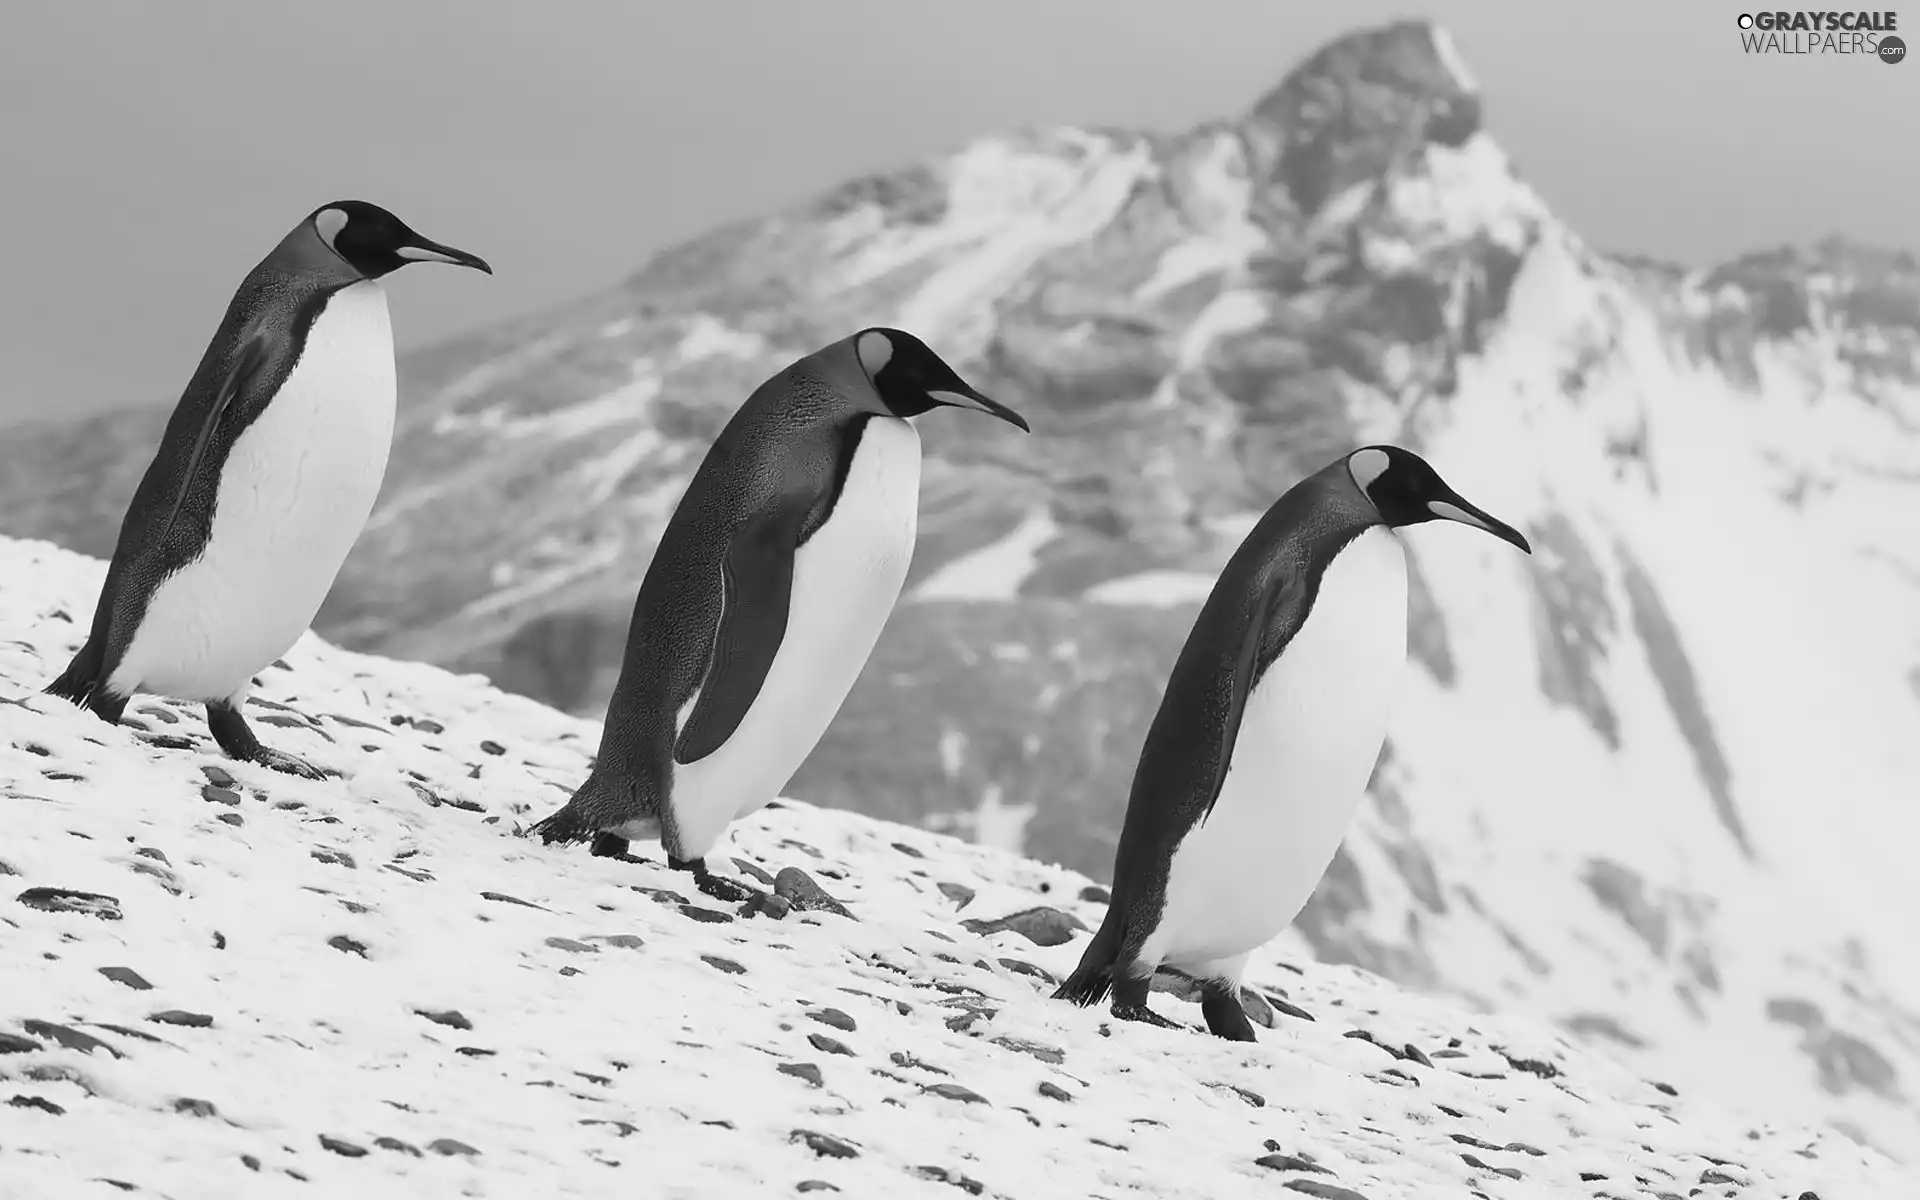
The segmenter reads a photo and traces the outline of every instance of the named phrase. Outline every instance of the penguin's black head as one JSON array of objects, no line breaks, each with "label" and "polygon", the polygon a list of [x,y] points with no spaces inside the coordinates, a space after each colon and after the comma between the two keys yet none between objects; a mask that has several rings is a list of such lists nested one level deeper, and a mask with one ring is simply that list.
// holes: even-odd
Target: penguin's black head
[{"label": "penguin's black head", "polygon": [[887,411],[900,418],[913,418],[941,405],[976,409],[1030,432],[1028,424],[1019,414],[974,390],[919,338],[897,329],[876,327],[861,331],[853,339],[855,355]]},{"label": "penguin's black head", "polygon": [[1517,530],[1486,513],[1457,494],[1423,458],[1409,451],[1390,445],[1373,445],[1354,451],[1344,462],[1353,482],[1374,506],[1384,524],[1395,529],[1438,519],[1460,522],[1487,532],[1531,554],[1530,544]]},{"label": "penguin's black head", "polygon": [[469,267],[492,275],[491,267],[479,257],[423,237],[386,209],[364,201],[342,200],[321,207],[308,218],[323,244],[368,279],[377,279],[411,262],[439,262]]}]

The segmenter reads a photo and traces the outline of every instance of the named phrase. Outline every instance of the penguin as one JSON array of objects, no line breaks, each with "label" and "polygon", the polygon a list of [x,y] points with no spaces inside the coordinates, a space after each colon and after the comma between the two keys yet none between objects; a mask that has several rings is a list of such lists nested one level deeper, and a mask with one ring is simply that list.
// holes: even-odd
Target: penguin
[{"label": "penguin", "polygon": [[645,573],[634,607],[621,668],[590,774],[566,804],[530,829],[547,844],[588,841],[594,855],[633,861],[629,839],[659,837],[671,869],[690,872],[701,891],[725,901],[749,900],[754,890],[710,872],[704,860],[731,822],[759,810],[780,792],[822,736],[866,662],[902,588],[915,544],[921,451],[912,419],[942,405],[977,410],[1030,432],[1021,415],[975,390],[916,336],[898,329],[873,326],[800,358],[761,384],[726,424],[682,495]]},{"label": "penguin", "polygon": [[1357,809],[1383,744],[1407,649],[1407,563],[1397,530],[1434,520],[1462,522],[1532,553],[1523,534],[1461,498],[1422,457],[1393,445],[1369,445],[1347,454],[1291,488],[1266,512],[1223,568],[1176,661],[1137,763],[1114,864],[1111,902],[1104,920],[1055,996],[1087,1007],[1112,992],[1115,1018],[1177,1028],[1146,1006],[1152,975],[1163,969],[1198,984],[1206,1026],[1222,1039],[1255,1040],[1237,993],[1248,955],[1288,927],[1314,891]]},{"label": "penguin", "polygon": [[128,507],[86,640],[63,672],[44,689],[117,724],[131,696],[141,691],[203,702],[212,737],[228,756],[299,776],[321,779],[326,773],[294,755],[263,746],[241,712],[255,675],[291,648],[313,619],[372,509],[387,465],[396,404],[395,358],[382,277],[411,262],[441,262],[493,273],[488,263],[470,253],[426,239],[382,207],[344,199],[317,208],[244,277],[167,424],[162,440]]}]

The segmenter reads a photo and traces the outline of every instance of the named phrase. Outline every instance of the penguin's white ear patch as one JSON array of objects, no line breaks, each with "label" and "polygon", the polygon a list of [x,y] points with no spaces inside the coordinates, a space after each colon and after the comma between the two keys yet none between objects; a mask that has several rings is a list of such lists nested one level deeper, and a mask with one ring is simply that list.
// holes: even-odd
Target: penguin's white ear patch
[{"label": "penguin's white ear patch", "polygon": [[338,235],[347,224],[349,219],[345,212],[336,208],[327,208],[316,214],[314,218],[315,228],[324,244],[331,250],[336,250],[335,241]]},{"label": "penguin's white ear patch", "polygon": [[1456,505],[1443,500],[1435,500],[1428,503],[1429,511],[1439,518],[1454,521],[1487,531],[1494,532],[1483,520],[1470,514]]},{"label": "penguin's white ear patch", "polygon": [[863,368],[870,378],[874,377],[890,362],[894,349],[891,339],[885,334],[877,330],[868,330],[860,335],[856,342],[856,354]]},{"label": "penguin's white ear patch", "polygon": [[1348,460],[1349,471],[1354,481],[1364,495],[1370,487],[1390,466],[1391,460],[1385,451],[1375,448],[1366,448],[1351,455]]}]

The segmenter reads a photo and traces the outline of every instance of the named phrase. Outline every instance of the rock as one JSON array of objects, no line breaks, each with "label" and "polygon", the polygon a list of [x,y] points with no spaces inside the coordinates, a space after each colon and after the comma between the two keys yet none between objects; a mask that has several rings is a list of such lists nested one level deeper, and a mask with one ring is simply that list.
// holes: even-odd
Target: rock
[{"label": "rock", "polygon": [[445,728],[441,723],[428,719],[411,719],[410,724],[415,730],[432,735],[444,734]]},{"label": "rock", "polygon": [[209,1028],[215,1023],[211,1015],[175,1009],[169,1009],[150,1014],[147,1019],[152,1022],[188,1028]]},{"label": "rock", "polygon": [[781,920],[793,910],[793,905],[784,898],[774,893],[755,891],[743,905],[740,911],[742,918],[763,915],[773,920]]},{"label": "rock", "polygon": [[1431,1069],[1433,1065],[1431,1059],[1422,1051],[1411,1043],[1406,1043],[1403,1049],[1403,1057]]},{"label": "rock", "polygon": [[781,869],[776,875],[774,883],[775,893],[800,911],[822,911],[853,919],[852,912],[829,894],[804,870],[790,866]]},{"label": "rock", "polygon": [[580,941],[558,936],[553,936],[545,939],[544,945],[571,953],[598,953],[598,948]]},{"label": "rock", "polygon": [[10,1033],[0,1032],[0,1055],[31,1052],[40,1050],[44,1047],[35,1040]]},{"label": "rock", "polygon": [[923,852],[908,844],[896,841],[891,843],[892,848],[910,857],[923,859],[925,856]]},{"label": "rock", "polygon": [[1336,1185],[1307,1179],[1286,1180],[1283,1187],[1325,1200],[1368,1200],[1365,1195],[1356,1191]]},{"label": "rock", "polygon": [[1037,979],[1049,985],[1056,985],[1059,981],[1049,972],[1043,968],[1020,959],[1008,957],[1002,957],[997,960],[1000,966],[1013,973]]},{"label": "rock", "polygon": [[477,1156],[481,1153],[472,1146],[453,1138],[439,1138],[429,1143],[426,1149],[444,1156]]},{"label": "rock", "polygon": [[238,792],[226,787],[216,786],[210,783],[202,788],[201,793],[206,801],[228,806],[235,806],[239,805],[241,798]]},{"label": "rock", "polygon": [[469,1031],[474,1028],[470,1020],[457,1010],[414,1010],[415,1014],[437,1024],[463,1031]]},{"label": "rock", "polygon": [[99,973],[108,979],[137,991],[151,990],[152,985],[137,973],[129,968],[116,966],[98,968]]},{"label": "rock", "polygon": [[367,1149],[345,1139],[322,1133],[318,1138],[320,1145],[327,1150],[345,1157],[354,1158],[364,1157],[369,1153]]},{"label": "rock", "polygon": [[857,1157],[859,1152],[856,1146],[846,1141],[828,1134],[808,1130],[796,1129],[790,1135],[789,1141],[802,1143],[821,1157],[848,1158]]},{"label": "rock", "polygon": [[962,884],[947,882],[938,882],[937,887],[940,892],[949,899],[955,902],[958,908],[963,908],[972,901],[976,894],[974,889]]},{"label": "rock", "polygon": [[1500,1175],[1515,1180],[1523,1179],[1522,1173],[1517,1168],[1497,1167],[1487,1164],[1476,1156],[1471,1154],[1463,1154],[1459,1157],[1470,1167]]},{"label": "rock", "polygon": [[780,1073],[802,1079],[816,1088],[824,1086],[823,1074],[816,1064],[796,1062],[779,1064],[777,1069]]},{"label": "rock", "polygon": [[1277,1012],[1296,1019],[1311,1021],[1317,1020],[1308,1012],[1282,997],[1268,993],[1265,998]]},{"label": "rock", "polygon": [[1065,1089],[1049,1081],[1042,1081],[1037,1088],[1039,1094],[1044,1097],[1062,1102],[1069,1102],[1073,1100],[1073,1095]]},{"label": "rock", "polygon": [[29,887],[16,897],[18,902],[28,907],[48,912],[64,912],[91,916],[106,920],[119,920],[123,917],[118,899],[108,895],[55,887]]},{"label": "rock", "polygon": [[675,907],[685,907],[688,903],[687,898],[675,891],[641,885],[629,885],[630,889],[644,895],[658,903]]},{"label": "rock", "polygon": [[345,953],[354,953],[364,958],[368,957],[366,944],[345,935],[336,935],[328,940],[327,944],[338,951]]},{"label": "rock", "polygon": [[823,1053],[846,1056],[854,1056],[854,1052],[843,1043],[827,1035],[819,1033],[809,1033],[807,1039],[812,1046]]},{"label": "rock", "polygon": [[455,1048],[455,1052],[463,1056],[479,1058],[494,1056],[497,1052],[493,1050],[472,1046],[461,1046]]},{"label": "rock", "polygon": [[1667,1096],[1677,1097],[1678,1093],[1676,1088],[1669,1084],[1663,1082],[1653,1081],[1650,1085]]},{"label": "rock", "polygon": [[731,860],[742,873],[750,876],[763,885],[769,887],[775,886],[776,881],[775,877],[753,862],[734,856]]},{"label": "rock", "polygon": [[1039,906],[993,920],[973,919],[963,921],[962,925],[971,932],[983,936],[1005,931],[1014,932],[1043,947],[1059,946],[1071,940],[1073,933],[1086,930],[1087,926],[1076,917],[1055,908]]},{"label": "rock", "polygon": [[808,1018],[846,1032],[855,1032],[857,1028],[856,1022],[850,1015],[839,1009],[830,1007],[808,1009],[805,1014]]},{"label": "rock", "polygon": [[211,1118],[217,1115],[216,1106],[211,1102],[203,1099],[182,1097],[174,1101],[173,1110],[177,1113],[202,1118]]},{"label": "rock", "polygon": [[1099,885],[1090,884],[1083,887],[1078,894],[1079,899],[1085,902],[1102,903],[1110,903],[1112,898],[1110,890]]},{"label": "rock", "polygon": [[730,914],[689,904],[682,906],[681,911],[683,915],[697,922],[715,924],[732,922],[735,918]]},{"label": "rock", "polygon": [[919,1177],[952,1185],[974,1195],[980,1195],[984,1190],[984,1185],[960,1173],[936,1166],[916,1166],[912,1172]]},{"label": "rock", "polygon": [[946,1075],[950,1073],[935,1066],[927,1064],[908,1053],[900,1051],[896,1051],[890,1054],[889,1059],[895,1066],[905,1069],[916,1069],[939,1075]]},{"label": "rock", "polygon": [[507,894],[491,891],[484,891],[480,893],[482,899],[537,909],[541,911],[551,911],[541,905],[520,899]]},{"label": "rock", "polygon": [[616,934],[612,935],[590,935],[586,940],[600,942],[615,948],[635,950],[643,948],[645,943],[639,936],[631,934]]},{"label": "rock", "polygon": [[216,814],[216,819],[231,826],[239,827],[244,825],[245,819],[240,813],[231,811],[224,811]]},{"label": "rock", "polygon": [[98,1050],[104,1050],[116,1058],[124,1057],[121,1051],[105,1041],[85,1032],[68,1026],[42,1020],[29,1019],[22,1022],[22,1027],[29,1035],[50,1040],[66,1048],[88,1053]]},{"label": "rock", "polygon": [[988,1103],[985,1097],[957,1083],[939,1083],[925,1086],[923,1090],[930,1094],[964,1103]]},{"label": "rock", "polygon": [[801,1193],[807,1193],[817,1191],[827,1191],[836,1192],[841,1191],[838,1187],[826,1181],[820,1180],[805,1180],[796,1185],[796,1190]]},{"label": "rock", "polygon": [[423,1157],[422,1152],[410,1144],[399,1139],[383,1135],[373,1139],[374,1145],[379,1148],[390,1151],[404,1153],[414,1157]]},{"label": "rock", "polygon": [[1504,1051],[1498,1051],[1513,1069],[1533,1074],[1543,1079],[1552,1079],[1560,1074],[1559,1069],[1554,1064],[1545,1061],[1507,1055]]},{"label": "rock", "polygon": [[486,754],[494,756],[500,756],[505,754],[506,748],[501,744],[490,739],[479,742],[479,749]]},{"label": "rock", "polygon": [[1297,1171],[1324,1174],[1332,1174],[1329,1170],[1315,1163],[1299,1157],[1282,1153],[1271,1153],[1255,1159],[1256,1165],[1279,1171]]},{"label": "rock", "polygon": [[1065,1055],[1063,1050],[1040,1042],[1009,1036],[1001,1036],[991,1039],[991,1043],[1019,1053],[1028,1054],[1046,1063],[1053,1065],[1063,1064]]},{"label": "rock", "polygon": [[63,1107],[52,1101],[40,1097],[21,1094],[15,1094],[8,1102],[10,1106],[18,1108],[35,1108],[53,1115],[62,1115],[66,1111]]},{"label": "rock", "polygon": [[310,856],[317,861],[325,864],[342,866],[348,869],[356,869],[356,863],[352,855],[343,849],[332,847],[322,847],[310,850]]},{"label": "rock", "polygon": [[728,974],[746,974],[746,968],[734,961],[719,956],[703,954],[700,959],[709,966]]}]

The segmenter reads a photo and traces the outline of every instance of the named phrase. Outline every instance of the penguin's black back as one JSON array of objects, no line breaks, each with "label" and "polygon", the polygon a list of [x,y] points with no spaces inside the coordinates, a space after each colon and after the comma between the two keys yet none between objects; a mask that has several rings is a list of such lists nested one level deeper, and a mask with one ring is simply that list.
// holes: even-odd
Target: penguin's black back
[{"label": "penguin's black back", "polygon": [[[232,445],[263,411],[297,364],[311,327],[333,293],[361,279],[357,272],[327,249],[309,223],[303,222],[244,277],[166,426],[159,448],[137,487],[124,518],[87,639],[63,674],[45,689],[117,720],[127,698],[106,695],[104,686],[119,664],[159,583],[200,555],[210,534],[220,477]],[[192,461],[195,445],[205,440],[197,464]]]},{"label": "penguin's black back", "polygon": [[1352,480],[1344,457],[1286,491],[1259,520],[1228,561],[1205,602],[1174,665],[1140,755],[1117,848],[1108,913],[1080,965],[1057,994],[1087,1004],[1099,998],[1110,983],[1104,972],[1146,938],[1160,918],[1172,856],[1182,837],[1210,812],[1222,786],[1248,695],[1305,622],[1329,563],[1356,537],[1380,518]]},{"label": "penguin's black back", "polygon": [[[724,427],[695,474],[666,527],[642,581],[631,618],[620,676],[608,707],[595,774],[634,790],[644,810],[656,813],[675,757],[677,715],[708,678],[723,601],[720,564],[742,528],[776,513],[792,513],[791,548],[803,546],[832,514],[871,414],[851,412],[842,391],[847,382],[831,380],[813,355],[774,375],[753,392]],[[703,714],[697,710],[687,725],[689,735]],[[752,698],[740,697],[736,712]]]}]

